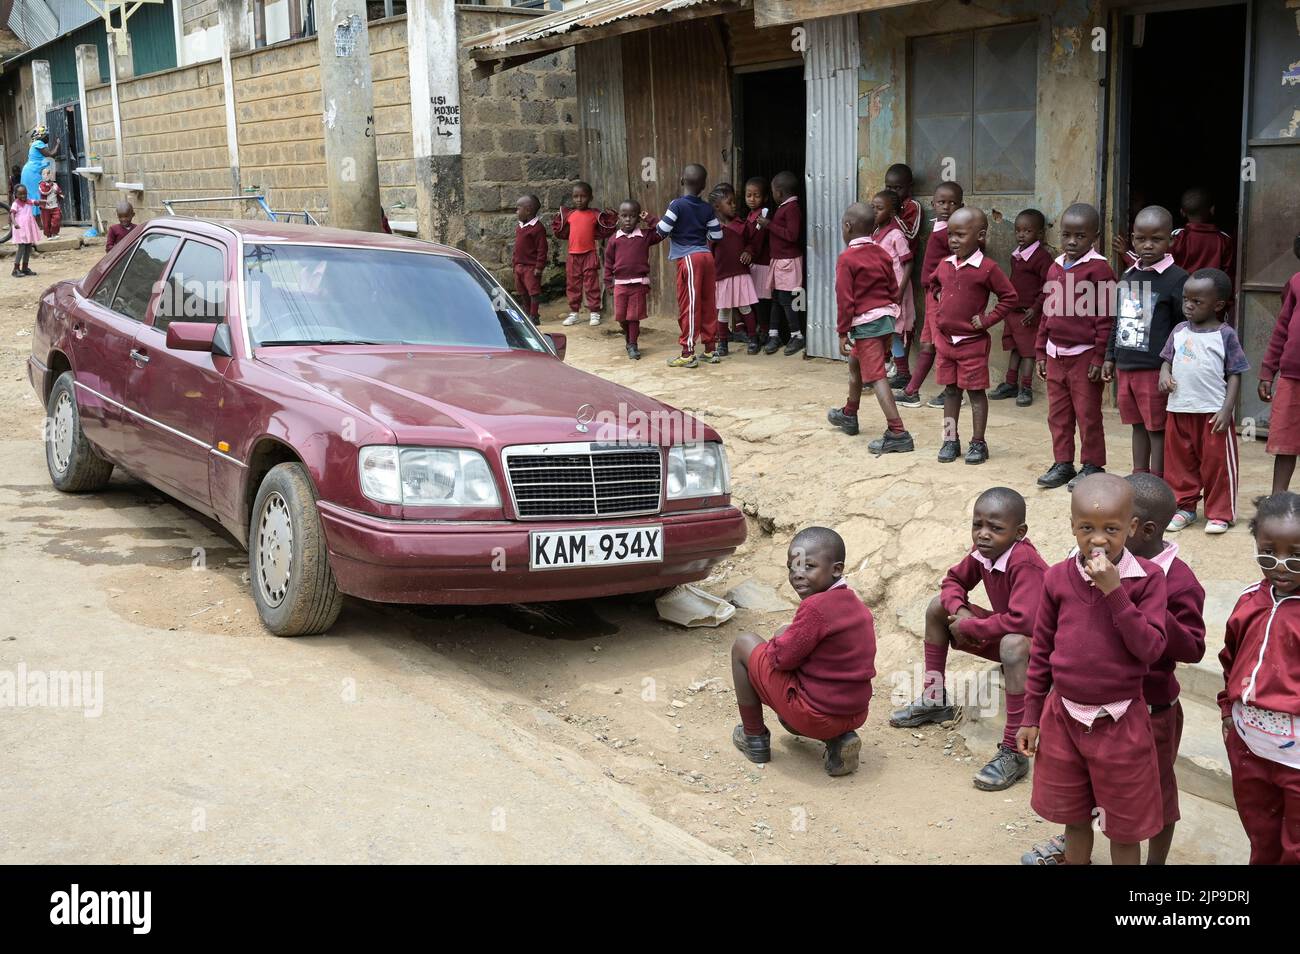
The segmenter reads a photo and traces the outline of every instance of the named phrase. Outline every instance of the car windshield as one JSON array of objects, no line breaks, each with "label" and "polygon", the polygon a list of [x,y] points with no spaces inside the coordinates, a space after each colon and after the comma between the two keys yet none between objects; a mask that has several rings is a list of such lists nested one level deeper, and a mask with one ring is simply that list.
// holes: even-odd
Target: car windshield
[{"label": "car windshield", "polygon": [[387,249],[260,243],[245,246],[246,319],[253,345],[265,347],[307,344],[392,344],[452,346],[548,351],[545,341],[518,306],[479,264],[467,258]]}]

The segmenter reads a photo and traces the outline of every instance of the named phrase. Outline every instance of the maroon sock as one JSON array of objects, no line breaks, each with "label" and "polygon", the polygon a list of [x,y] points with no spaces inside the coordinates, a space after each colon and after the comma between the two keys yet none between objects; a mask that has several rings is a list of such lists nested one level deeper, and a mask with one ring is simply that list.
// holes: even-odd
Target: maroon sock
[{"label": "maroon sock", "polygon": [[1164,479],[1164,471],[1155,471],[1153,470],[1149,472],[1154,476]]},{"label": "maroon sock", "polygon": [[904,392],[912,396],[919,392],[933,365],[935,358],[935,351],[923,351],[919,353],[917,366]]},{"label": "maroon sock", "polygon": [[1016,385],[1018,378],[1018,361],[1013,361],[1008,368],[1005,378],[1005,383],[1013,385]]},{"label": "maroon sock", "polygon": [[764,722],[761,703],[754,705],[738,705],[745,735],[763,735],[767,731]]},{"label": "maroon sock", "polygon": [[893,358],[896,367],[896,371],[901,374],[910,376],[910,369],[907,355],[905,352],[904,356]]},{"label": "maroon sock", "polygon": [[925,669],[923,688],[923,694],[926,699],[933,699],[936,704],[943,699],[943,688],[946,670],[947,645],[933,645],[927,642],[924,647]]},{"label": "maroon sock", "polygon": [[902,433],[905,429],[901,418],[887,418],[887,427],[890,432],[895,433]]},{"label": "maroon sock", "polygon": [[756,336],[757,330],[757,316],[752,310],[747,314],[742,314],[741,316],[746,333],[752,340]]},{"label": "maroon sock", "polygon": [[628,345],[635,347],[637,345],[639,337],[639,321],[626,321],[625,327]]},{"label": "maroon sock", "polygon": [[860,399],[857,401],[846,401],[846,403],[842,409],[843,413],[850,416],[856,416],[860,406]]},{"label": "maroon sock", "polygon": [[1032,389],[1032,371],[1030,373],[1023,375],[1020,380],[1020,387],[1023,389]]},{"label": "maroon sock", "polygon": [[1022,723],[1025,705],[1025,692],[1014,693],[1007,691],[1005,695],[1006,705],[1006,720],[1002,744],[1014,750],[1016,749],[1016,734]]}]

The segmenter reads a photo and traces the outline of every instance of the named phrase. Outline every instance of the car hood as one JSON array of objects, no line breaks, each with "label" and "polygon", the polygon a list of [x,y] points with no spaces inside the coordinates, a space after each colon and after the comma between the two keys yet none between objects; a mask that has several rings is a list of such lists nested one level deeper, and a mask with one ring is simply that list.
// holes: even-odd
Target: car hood
[{"label": "car hood", "polygon": [[[648,442],[663,445],[701,440],[719,440],[717,433],[690,415],[640,393],[569,366],[549,354],[525,351],[374,347],[260,348],[256,359],[348,403],[394,432],[398,444],[422,444],[447,440],[464,447],[569,441]],[[588,422],[585,432],[579,428],[579,411]]]}]

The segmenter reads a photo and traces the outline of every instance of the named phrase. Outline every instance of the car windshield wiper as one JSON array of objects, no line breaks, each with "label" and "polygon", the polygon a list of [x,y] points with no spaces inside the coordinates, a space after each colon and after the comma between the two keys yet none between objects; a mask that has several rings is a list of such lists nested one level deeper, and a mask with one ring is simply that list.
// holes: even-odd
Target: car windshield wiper
[{"label": "car windshield wiper", "polygon": [[399,340],[384,341],[365,339],[273,339],[259,342],[258,347],[283,346],[341,345],[400,345],[406,343]]}]

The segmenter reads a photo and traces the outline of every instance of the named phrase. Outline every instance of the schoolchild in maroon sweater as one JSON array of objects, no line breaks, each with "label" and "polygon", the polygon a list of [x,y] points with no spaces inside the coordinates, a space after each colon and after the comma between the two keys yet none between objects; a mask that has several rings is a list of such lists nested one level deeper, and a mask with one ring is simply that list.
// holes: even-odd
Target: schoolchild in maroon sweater
[{"label": "schoolchild in maroon sweater", "polygon": [[[1073,483],[1077,476],[1102,472],[1106,462],[1105,437],[1101,413],[1101,370],[1112,325],[1111,298],[1117,280],[1109,264],[1094,248],[1100,230],[1100,215],[1093,206],[1078,202],[1067,209],[1060,219],[1062,254],[1052,263],[1047,276],[1047,291],[1036,339],[1037,375],[1047,382],[1049,405],[1048,421],[1055,463],[1037,480],[1038,486],[1049,489]],[[1074,461],[1076,423],[1080,434],[1082,471],[1076,471]]]},{"label": "schoolchild in maroon sweater", "polygon": [[[1260,369],[1258,395],[1261,400],[1272,405],[1266,449],[1274,458],[1272,493],[1276,494],[1287,490],[1295,469],[1296,457],[1300,452],[1300,271],[1290,279],[1283,295],[1282,306]],[[1293,246],[1296,257],[1300,259],[1300,235],[1296,235]]]},{"label": "schoolchild in maroon sweater", "polygon": [[517,222],[512,259],[516,293],[526,312],[535,324],[539,323],[541,285],[540,281],[548,256],[548,245],[545,228],[539,221],[540,202],[537,196],[532,194],[519,197],[516,204]]},{"label": "schoolchild in maroon sweater", "polygon": [[836,275],[837,326],[841,353],[849,358],[849,399],[842,408],[831,408],[827,415],[828,421],[853,436],[859,432],[858,412],[864,383],[873,390],[886,420],[887,430],[882,437],[869,443],[868,448],[874,455],[914,451],[914,441],[903,425],[886,378],[886,358],[899,312],[899,292],[895,264],[889,253],[871,239],[874,211],[863,203],[855,203],[845,210],[842,223],[842,236],[847,246],[837,260]]},{"label": "schoolchild in maroon sweater", "polygon": [[[709,242],[714,258],[715,282],[715,303],[718,310],[719,335],[717,353],[722,356],[729,355],[729,340],[734,335],[742,338],[747,346],[757,339],[757,323],[754,309],[758,299],[748,264],[750,231],[745,220],[736,215],[736,193],[731,183],[719,183],[710,194],[709,199],[721,228],[721,238]],[[738,321],[743,331],[737,328]]]},{"label": "schoolchild in maroon sweater", "polygon": [[1141,842],[1163,830],[1158,763],[1150,719],[1142,694],[1148,669],[1166,652],[1165,618],[1167,599],[1165,576],[1155,564],[1132,555],[1124,547],[1137,526],[1132,485],[1116,475],[1094,474],[1080,480],[1071,497],[1071,523],[1078,550],[1047,571],[1031,644],[1024,720],[1016,738],[1020,753],[1035,757],[1031,805],[1042,818],[1066,825],[1065,864],[1086,864],[1090,860],[1094,819],[1111,842],[1111,857],[1114,864],[1139,864]]},{"label": "schoolchild in maroon sweater", "polygon": [[[758,300],[755,309],[757,324],[757,334],[747,347],[747,354],[757,354],[761,347],[771,339],[774,287],[769,244],[769,232],[759,226],[758,220],[769,216],[773,210],[773,202],[769,193],[767,179],[760,177],[752,177],[745,183],[746,223],[748,245],[746,257]],[[779,329],[777,335],[779,347]]]},{"label": "schoolchild in maroon sweater", "polygon": [[[1134,511],[1139,524],[1125,547],[1131,554],[1154,563],[1165,574],[1167,599],[1165,619],[1167,646],[1161,658],[1152,664],[1143,682],[1143,696],[1149,712],[1158,761],[1164,828],[1148,841],[1147,865],[1160,865],[1166,863],[1176,823],[1180,817],[1175,763],[1183,729],[1183,713],[1179,698],[1180,687],[1175,675],[1176,663],[1198,663],[1205,654],[1204,590],[1188,565],[1178,555],[1178,545],[1163,538],[1177,505],[1173,491],[1161,478],[1149,473],[1136,473],[1125,478],[1134,489]],[[1059,863],[1064,853],[1065,837],[1058,837],[1043,845],[1036,845],[1021,861],[1027,864]]]},{"label": "schoolchild in maroon sweater", "polygon": [[1251,847],[1250,864],[1300,864],[1300,496],[1285,491],[1259,500],[1250,528],[1255,542],[1256,560],[1265,577],[1242,594],[1228,620],[1220,659],[1225,677],[1225,688],[1218,696],[1236,806]]},{"label": "schoolchild in maroon sweater", "polygon": [[[1047,565],[1027,537],[1025,498],[1011,488],[997,487],[985,491],[975,502],[972,525],[973,549],[949,570],[927,610],[924,636],[925,674],[921,697],[890,715],[891,726],[908,728],[952,719],[955,712],[944,688],[948,646],[1001,664],[1005,688],[1007,713],[1003,738],[993,758],[974,778],[975,788],[987,791],[1003,791],[1028,774],[1029,759],[1017,752],[1015,738],[1023,717],[1026,670],[1032,633]],[[971,592],[982,582],[992,610],[971,602]]]},{"label": "schoolchild in maroon sweater", "polygon": [[626,349],[629,358],[639,360],[641,356],[638,345],[640,323],[647,317],[646,305],[650,283],[649,250],[666,237],[656,228],[658,219],[644,213],[636,200],[629,199],[620,204],[618,216],[618,227],[607,241],[605,250],[604,283],[612,291],[616,320],[624,333]]},{"label": "schoolchild in maroon sweater", "polygon": [[[1231,236],[1221,231],[1214,222],[1215,208],[1212,193],[1203,187],[1191,187],[1182,194],[1179,210],[1187,223],[1184,227],[1171,230],[1170,252],[1175,263],[1189,274],[1202,268],[1217,268],[1233,278],[1235,274],[1235,243]],[[1138,256],[1129,246],[1125,236],[1119,235],[1117,243],[1128,266],[1137,263]]]},{"label": "schoolchild in maroon sweater", "polygon": [[[779,314],[784,316],[789,333],[789,339],[783,352],[787,357],[804,349],[805,312],[796,307],[796,294],[804,288],[804,220],[798,197],[800,178],[790,171],[782,171],[772,178],[771,189],[775,208],[770,217],[762,216],[755,220],[755,226],[767,230],[774,295]],[[773,329],[769,329],[769,339],[763,350],[768,355],[778,350],[772,339]]]},{"label": "schoolchild in maroon sweater", "polygon": [[1047,273],[1054,257],[1043,241],[1046,228],[1046,218],[1040,210],[1024,209],[1016,218],[1014,223],[1017,247],[1012,253],[1010,280],[1018,295],[1019,303],[1004,325],[1002,344],[1008,355],[1008,367],[1005,379],[988,396],[993,400],[1015,398],[1017,406],[1030,406],[1033,400],[1032,379],[1035,362],[1037,327],[1047,292]]},{"label": "schoolchild in maroon sweater", "polygon": [[762,708],[766,703],[789,732],[827,742],[823,765],[830,776],[846,775],[857,769],[861,742],[855,730],[866,721],[872,689],[876,645],[872,613],[844,580],[845,546],[839,534],[825,527],[806,527],[791,542],[787,557],[788,579],[801,601],[793,620],[768,642],[753,634],[743,634],[734,642],[731,653],[734,688],[742,722],[733,729],[733,743],[751,762],[764,763],[771,759],[770,735],[764,723]]},{"label": "schoolchild in maroon sweater", "polygon": [[[961,406],[963,389],[969,395],[972,409],[972,437],[964,462],[979,465],[990,457],[985,437],[988,412],[989,356],[992,342],[987,330],[1006,318],[1019,302],[1013,286],[995,262],[980,251],[987,234],[987,216],[977,208],[961,208],[950,217],[947,231],[952,255],[942,261],[933,277],[940,290],[933,334],[937,353],[937,382],[945,386],[944,415],[953,424],[950,432],[945,422],[945,439],[938,455],[938,462],[950,463],[962,454],[956,426]],[[997,305],[986,314],[990,294],[997,297]]]},{"label": "schoolchild in maroon sweater", "polygon": [[[925,244],[919,279],[921,309],[918,318],[923,314],[916,367],[907,376],[900,390],[895,390],[895,397],[900,406],[919,407],[923,404],[918,394],[933,366],[935,359],[933,328],[937,306],[937,287],[932,280],[938,266],[950,253],[946,229],[951,215],[964,205],[964,191],[959,183],[952,181],[945,181],[936,187],[931,200],[934,222]],[[931,400],[931,406],[942,406],[942,393]]]}]

